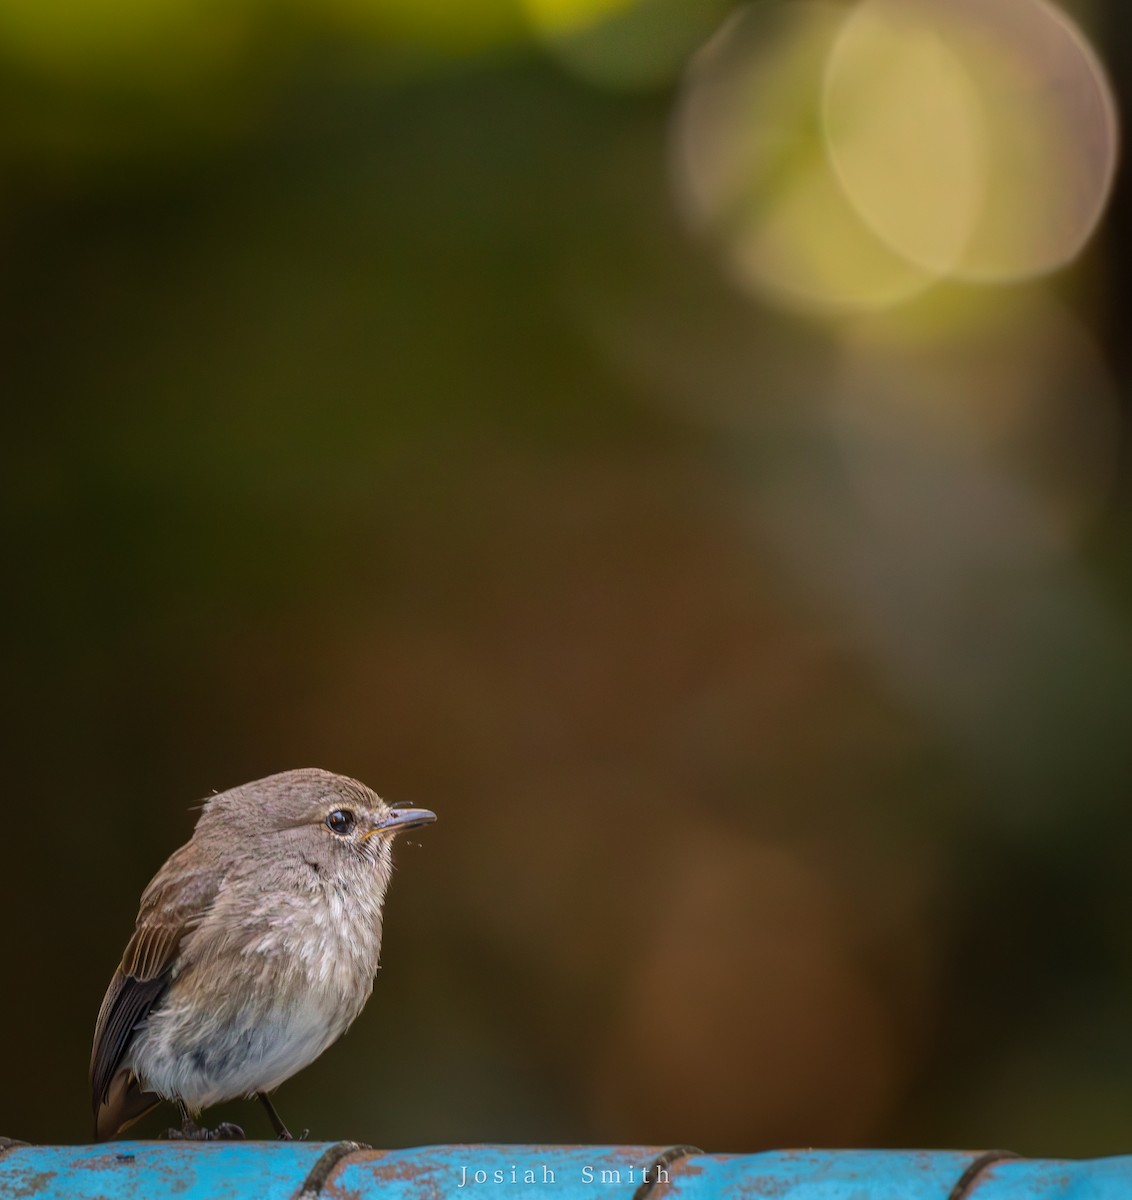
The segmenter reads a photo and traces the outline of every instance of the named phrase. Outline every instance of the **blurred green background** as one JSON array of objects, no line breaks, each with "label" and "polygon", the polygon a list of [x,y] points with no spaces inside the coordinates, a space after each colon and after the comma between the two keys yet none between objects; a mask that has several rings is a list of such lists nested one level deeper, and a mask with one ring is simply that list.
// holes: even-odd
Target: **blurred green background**
[{"label": "blurred green background", "polygon": [[[0,278],[6,646],[1,1134],[45,1143],[90,1137],[86,1070],[95,1015],[149,877],[193,828],[191,805],[214,789],[307,764],[358,776],[392,802],[435,808],[438,825],[401,839],[375,998],[349,1035],[275,1097],[290,1126],[385,1145],[467,1141],[694,1143],[712,1152],[795,1145],[1005,1146],[1031,1155],[1108,1154],[1132,1147],[1132,513],[1127,446],[1132,245],[1127,185],[1120,181],[1085,252],[1065,271],[987,285],[953,277],[898,305],[799,304],[738,268],[717,228],[687,215],[677,151],[694,55],[732,8],[702,1],[262,1],[8,0],[0,14]],[[1066,7],[1122,92],[1132,75],[1132,14],[1115,0]],[[791,52],[780,31],[756,36],[760,81]],[[792,226],[805,249],[830,226],[804,209]],[[266,1137],[262,1113],[236,1104],[216,1113]],[[770,208],[793,186],[782,163],[761,197]]]}]

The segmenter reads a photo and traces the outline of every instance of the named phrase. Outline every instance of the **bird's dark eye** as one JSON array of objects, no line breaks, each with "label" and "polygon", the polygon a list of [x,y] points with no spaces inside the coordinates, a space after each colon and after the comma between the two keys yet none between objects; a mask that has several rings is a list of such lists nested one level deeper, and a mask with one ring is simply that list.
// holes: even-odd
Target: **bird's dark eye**
[{"label": "bird's dark eye", "polygon": [[354,813],[348,810],[334,810],[328,814],[325,824],[331,831],[339,835],[347,835],[354,827],[356,820]]}]

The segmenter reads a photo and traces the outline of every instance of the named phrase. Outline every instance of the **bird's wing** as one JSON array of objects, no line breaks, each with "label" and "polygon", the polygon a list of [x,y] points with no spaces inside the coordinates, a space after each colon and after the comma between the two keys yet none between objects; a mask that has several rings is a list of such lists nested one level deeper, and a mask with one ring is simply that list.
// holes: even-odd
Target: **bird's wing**
[{"label": "bird's wing", "polygon": [[147,1095],[129,1081],[119,1080],[123,1059],[137,1029],[168,988],[181,943],[209,911],[223,882],[216,871],[190,865],[183,849],[172,856],[144,892],[135,930],[107,991],[97,1019],[90,1068],[96,1141],[112,1135],[157,1103],[154,1097],[139,1106],[139,1098]]}]

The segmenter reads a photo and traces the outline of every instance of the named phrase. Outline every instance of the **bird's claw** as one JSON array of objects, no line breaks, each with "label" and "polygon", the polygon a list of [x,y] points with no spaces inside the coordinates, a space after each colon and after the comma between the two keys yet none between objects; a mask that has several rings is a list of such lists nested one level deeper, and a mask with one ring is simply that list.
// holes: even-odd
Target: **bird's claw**
[{"label": "bird's claw", "polygon": [[208,1131],[194,1126],[185,1125],[180,1128],[168,1128],[162,1136],[162,1140],[181,1141],[179,1140],[193,1141],[206,1140],[208,1136]]},{"label": "bird's claw", "polygon": [[186,1122],[179,1128],[169,1128],[163,1136],[167,1140],[203,1141],[214,1140],[226,1141],[231,1140],[245,1140],[245,1134],[241,1127],[228,1122],[223,1122],[214,1129],[201,1128],[190,1122]]}]

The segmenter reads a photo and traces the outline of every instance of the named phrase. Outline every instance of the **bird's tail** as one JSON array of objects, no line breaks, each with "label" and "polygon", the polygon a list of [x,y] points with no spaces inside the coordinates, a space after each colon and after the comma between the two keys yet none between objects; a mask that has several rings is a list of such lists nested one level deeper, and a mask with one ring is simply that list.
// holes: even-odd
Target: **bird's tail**
[{"label": "bird's tail", "polygon": [[112,1079],[106,1093],[95,1114],[94,1140],[100,1142],[116,1136],[149,1112],[160,1103],[161,1098],[153,1092],[143,1091],[133,1070],[124,1069],[117,1072]]}]

